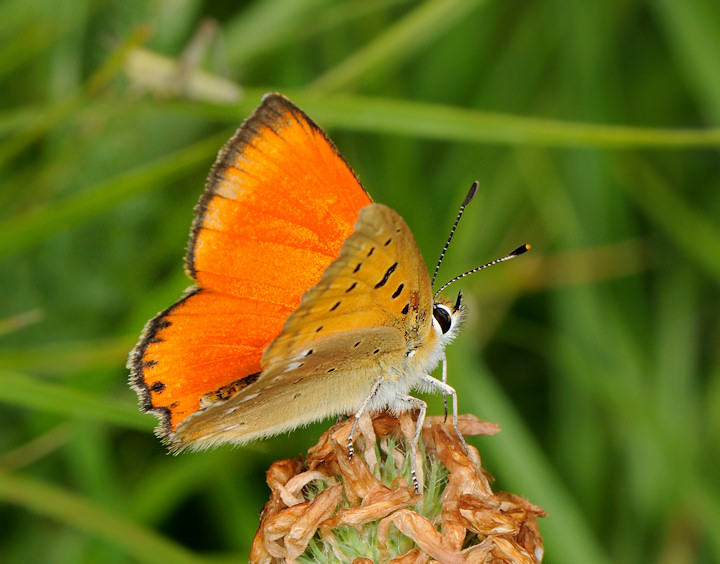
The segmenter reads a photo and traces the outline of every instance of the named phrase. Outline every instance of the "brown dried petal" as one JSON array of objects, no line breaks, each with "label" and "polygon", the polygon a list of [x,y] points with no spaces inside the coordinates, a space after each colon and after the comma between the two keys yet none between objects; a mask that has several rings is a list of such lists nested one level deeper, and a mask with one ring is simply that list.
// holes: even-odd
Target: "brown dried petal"
[{"label": "brown dried petal", "polygon": [[[462,414],[458,416],[458,426],[462,435],[466,437],[469,436],[492,435],[499,433],[501,429],[497,423],[487,422],[480,419],[476,416],[471,414]],[[449,421],[443,416],[427,416],[423,426],[423,431],[432,427],[439,425],[449,425]]]},{"label": "brown dried petal", "polygon": [[360,444],[364,444],[363,455],[365,462],[371,472],[376,473],[378,468],[378,462],[375,450],[375,446],[377,441],[377,437],[374,430],[369,413],[365,413],[359,418],[358,422],[359,440],[357,442]]},{"label": "brown dried petal", "polygon": [[458,504],[458,512],[461,518],[461,521],[467,529],[482,536],[499,535],[515,535],[519,532],[520,527],[518,523],[512,516],[502,513],[479,500],[475,499],[472,503],[464,500]]},{"label": "brown dried petal", "polygon": [[450,472],[447,497],[458,497],[463,494],[468,493],[481,496],[489,496],[493,494],[486,474],[480,470],[479,464],[470,459],[474,457],[480,459],[476,449],[469,445],[467,455],[463,446],[459,441],[457,437],[450,433],[447,427],[435,426],[432,431],[438,455],[442,463]]},{"label": "brown dried petal", "polygon": [[322,521],[328,519],[335,511],[342,495],[342,485],[338,484],[319,493],[307,509],[292,526],[285,537],[285,544],[287,551],[287,559],[293,560],[303,554]]},{"label": "brown dried petal", "polygon": [[333,433],[331,437],[331,443],[341,474],[344,476],[345,490],[346,495],[352,505],[356,505],[370,491],[382,483],[372,474],[361,457],[356,455],[349,459],[349,451],[346,446],[350,429],[346,426]]},{"label": "brown dried petal", "polygon": [[284,536],[289,530],[291,526],[302,513],[310,502],[307,502],[282,511],[266,520],[261,525],[262,535],[258,535],[255,540],[263,544],[257,547],[254,541],[250,561],[255,562],[252,558],[258,555],[265,554],[278,558],[284,558],[286,550],[282,541]]},{"label": "brown dried petal", "polygon": [[271,562],[271,556],[267,550],[265,545],[265,541],[261,527],[252,542],[248,560],[249,562],[257,564],[267,564]]},{"label": "brown dried petal", "polygon": [[266,482],[271,489],[274,490],[280,485],[284,485],[293,477],[303,469],[303,462],[299,459],[287,459],[274,462],[266,474]]},{"label": "brown dried petal", "polygon": [[[415,542],[418,547],[390,561],[396,563],[512,562],[521,564],[539,562],[543,553],[542,539],[538,531],[537,518],[545,515],[543,510],[519,496],[490,490],[492,477],[481,468],[478,451],[470,445],[466,450],[452,426],[444,422],[442,417],[428,417],[423,428],[423,439],[427,455],[441,461],[448,470],[448,482],[442,492],[442,509],[438,520],[441,532],[436,531],[437,524],[409,509],[420,500],[402,476],[395,477],[389,489],[368,469],[368,464],[378,472],[376,442],[400,470],[407,454],[400,447],[388,452],[388,437],[404,436],[407,445],[415,434],[415,420],[410,412],[397,417],[384,413],[361,419],[358,423],[354,443],[356,455],[348,461],[347,439],[353,419],[336,424],[322,436],[307,458],[305,472],[297,459],[275,463],[268,472],[267,480],[272,492],[261,518],[261,525],[252,546],[250,561],[270,564],[277,559],[291,561],[303,553],[318,529],[327,549],[332,550],[338,560],[344,561],[342,537],[334,538],[333,531],[339,527],[360,527],[376,521],[379,548],[387,550],[388,536],[402,534]],[[498,431],[497,425],[485,423],[473,416],[459,416],[459,426],[465,434],[492,434]],[[305,501],[310,481],[329,486],[311,501]],[[475,545],[462,550],[468,529],[477,535]],[[366,564],[369,559],[356,559],[357,564]],[[341,504],[343,487],[346,501]],[[390,533],[390,524],[398,530]]]},{"label": "brown dried petal", "polygon": [[[415,504],[421,499],[420,495],[415,493],[413,488],[406,486],[400,486],[393,488],[389,488],[383,485],[381,485],[369,492],[362,502],[363,506],[385,501],[388,500],[398,500],[409,505]],[[395,482],[403,481],[401,477],[397,477]]]},{"label": "brown dried petal", "polygon": [[324,530],[350,525],[356,526],[379,520],[397,510],[418,502],[419,498],[412,488],[405,487],[394,490],[381,486],[364,498],[360,507],[348,509],[324,522],[322,526]]},{"label": "brown dried petal", "polygon": [[425,564],[429,559],[429,555],[421,553],[419,549],[413,549],[403,555],[399,556],[388,561],[387,564]]},{"label": "brown dried petal", "polygon": [[457,550],[461,549],[467,533],[467,529],[457,517],[448,518],[448,514],[445,510],[445,504],[444,502],[441,517],[441,531],[449,546]]},{"label": "brown dried petal", "polygon": [[309,482],[316,480],[334,485],[337,481],[335,478],[327,476],[321,472],[317,471],[307,471],[299,474],[288,480],[284,486],[278,486],[278,490],[283,501],[288,507],[304,502],[303,489]]},{"label": "brown dried petal", "polygon": [[375,433],[379,436],[397,436],[401,434],[400,425],[398,418],[388,412],[382,412],[378,414],[374,414],[372,420]]},{"label": "brown dried petal", "polygon": [[[297,459],[287,459],[273,463],[266,474],[266,480],[272,491],[270,499],[262,510],[259,528],[251,546],[249,561],[254,562],[269,562],[271,551],[276,552],[274,540],[279,537],[268,538],[267,534],[271,523],[285,516],[278,517],[283,511],[287,511],[279,490],[286,483],[298,472],[302,469],[302,462]],[[300,507],[295,511],[301,511]]]},{"label": "brown dried petal", "polygon": [[537,520],[535,517],[531,517],[523,524],[517,538],[517,541],[529,554],[534,555],[537,562],[541,562],[544,554],[543,540],[539,532]]},{"label": "brown dried petal", "polygon": [[544,517],[547,516],[546,512],[540,507],[531,503],[523,497],[507,492],[499,491],[495,495],[500,502],[500,506],[503,511],[514,512],[521,512],[540,517]]},{"label": "brown dried petal", "polygon": [[312,502],[308,501],[283,510],[274,515],[266,521],[264,529],[266,538],[271,541],[273,541],[278,538],[282,538],[289,531],[291,527],[306,510]]},{"label": "brown dried petal", "polygon": [[335,457],[335,453],[330,442],[329,432],[325,432],[317,445],[309,449],[309,454],[305,462],[306,468],[310,470],[317,470],[327,475],[340,475],[340,470]]},{"label": "brown dried petal", "polygon": [[447,564],[463,563],[463,558],[460,552],[450,547],[440,533],[436,530],[428,519],[408,509],[401,509],[379,522],[378,531],[378,543],[381,550],[387,550],[387,542],[389,527],[391,523],[403,534],[415,542],[419,548],[433,558]]},{"label": "brown dried petal", "polygon": [[534,560],[525,550],[508,540],[503,538],[495,538],[493,541],[495,546],[492,551],[492,554],[496,560],[494,561],[511,564],[534,564]]},{"label": "brown dried petal", "polygon": [[466,562],[474,564],[484,564],[489,561],[491,552],[494,546],[492,538],[488,538],[481,543],[468,548],[462,552]]}]

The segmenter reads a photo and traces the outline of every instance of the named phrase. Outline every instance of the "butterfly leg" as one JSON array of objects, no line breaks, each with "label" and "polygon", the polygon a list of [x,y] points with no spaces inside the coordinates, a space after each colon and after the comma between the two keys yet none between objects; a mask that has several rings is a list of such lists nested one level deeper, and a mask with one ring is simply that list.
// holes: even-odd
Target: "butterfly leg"
[{"label": "butterfly leg", "polygon": [[417,398],[410,396],[406,396],[402,398],[407,404],[412,404],[414,408],[418,409],[419,413],[417,418],[415,434],[411,443],[411,475],[415,493],[420,493],[420,485],[417,476],[416,468],[417,458],[417,450],[423,426],[427,408],[427,404],[423,401]]},{"label": "butterfly leg", "polygon": [[446,383],[435,378],[429,375],[424,375],[422,380],[433,387],[440,390],[445,397],[445,394],[452,396],[452,403],[453,407],[452,412],[452,424],[466,452],[467,452],[467,444],[458,426],[457,411],[458,411],[457,404],[457,394],[454,388],[453,388]]},{"label": "butterfly leg", "polygon": [[354,455],[354,451],[353,442],[360,416],[366,412],[371,401],[376,394],[379,388],[386,378],[384,376],[380,376],[375,382],[367,396],[358,409],[355,414],[355,418],[347,441],[348,452],[349,450],[348,458],[351,459]]},{"label": "butterfly leg", "polygon": [[[447,385],[447,362],[445,353],[444,352],[441,359],[442,367],[442,383]],[[447,395],[445,391],[442,391],[443,403],[445,422],[447,421],[448,411],[447,399]]]}]

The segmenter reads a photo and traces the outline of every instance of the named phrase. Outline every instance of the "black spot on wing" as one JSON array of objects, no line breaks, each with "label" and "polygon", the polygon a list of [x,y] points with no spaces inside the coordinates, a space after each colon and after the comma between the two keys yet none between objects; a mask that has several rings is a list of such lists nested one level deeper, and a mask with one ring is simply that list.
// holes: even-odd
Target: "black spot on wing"
[{"label": "black spot on wing", "polygon": [[392,298],[395,299],[400,295],[404,287],[404,284],[401,283],[396,290],[392,295]]},{"label": "black spot on wing", "polygon": [[331,312],[335,310],[340,306],[341,302],[339,301],[336,303],[335,303],[329,311]]},{"label": "black spot on wing", "polygon": [[238,379],[211,392],[204,394],[203,397],[213,401],[224,400],[228,399],[244,388],[255,382],[262,372],[257,372],[247,375],[246,377]]},{"label": "black spot on wing", "polygon": [[190,287],[184,296],[174,304],[161,312],[146,324],[139,342],[132,351],[128,360],[127,366],[130,370],[130,384],[137,394],[141,408],[144,412],[152,412],[160,421],[155,433],[162,438],[171,431],[171,414],[170,407],[157,407],[153,404],[152,393],[160,393],[162,382],[155,381],[151,384],[145,381],[146,371],[158,364],[158,360],[146,360],[145,356],[149,346],[164,341],[158,333],[171,326],[172,322],[168,318],[173,312],[177,308],[193,296],[203,291],[196,287]]},{"label": "black spot on wing", "polygon": [[382,280],[375,285],[375,289],[378,289],[382,287],[388,282],[390,275],[394,272],[398,265],[397,261],[394,264],[390,266],[383,276]]},{"label": "black spot on wing", "polygon": [[403,315],[407,315],[409,311],[409,304],[406,304],[404,308],[401,311]]}]

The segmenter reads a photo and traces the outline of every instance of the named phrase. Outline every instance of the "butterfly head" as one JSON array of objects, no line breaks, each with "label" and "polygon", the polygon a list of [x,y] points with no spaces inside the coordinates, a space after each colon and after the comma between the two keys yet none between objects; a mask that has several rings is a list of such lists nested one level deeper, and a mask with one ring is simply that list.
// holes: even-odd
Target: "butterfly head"
[{"label": "butterfly head", "polygon": [[453,302],[453,300],[441,295],[436,296],[434,300],[432,313],[433,315],[433,328],[443,347],[453,340],[462,324],[465,311],[465,307],[462,301],[462,292],[458,292],[457,299]]}]

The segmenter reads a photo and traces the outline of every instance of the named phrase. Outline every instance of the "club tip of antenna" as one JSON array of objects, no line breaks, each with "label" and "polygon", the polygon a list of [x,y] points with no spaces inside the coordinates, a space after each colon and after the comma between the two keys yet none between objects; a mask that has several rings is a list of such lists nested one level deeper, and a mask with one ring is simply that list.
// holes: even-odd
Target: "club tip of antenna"
[{"label": "club tip of antenna", "polygon": [[509,256],[515,257],[523,254],[532,248],[530,244],[525,244],[512,251]]},{"label": "club tip of antenna", "polygon": [[462,208],[468,205],[472,200],[475,196],[479,187],[479,183],[476,179],[476,181],[474,181],[471,187],[462,204]]}]

